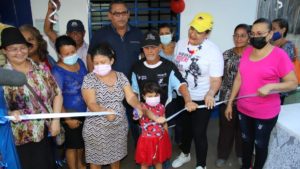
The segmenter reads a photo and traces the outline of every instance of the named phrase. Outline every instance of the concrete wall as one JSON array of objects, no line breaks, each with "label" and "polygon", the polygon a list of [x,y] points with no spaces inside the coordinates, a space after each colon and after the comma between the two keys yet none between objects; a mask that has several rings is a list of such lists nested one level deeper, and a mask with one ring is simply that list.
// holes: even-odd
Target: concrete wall
[{"label": "concrete wall", "polygon": [[189,24],[195,15],[200,12],[208,12],[212,14],[214,18],[214,27],[212,32],[210,36],[210,39],[217,44],[222,51],[226,50],[233,47],[233,41],[232,37],[235,26],[241,23],[252,24],[256,18],[258,1],[256,0],[196,0],[185,0],[185,10],[181,13],[180,38],[187,38],[188,34]]},{"label": "concrete wall", "polygon": [[[88,26],[88,0],[61,0],[61,7],[58,12],[59,16],[57,26],[56,24],[54,28],[58,30],[59,35],[61,35],[65,34],[67,22],[71,19],[78,19],[82,21],[84,25],[86,30],[85,41],[89,43]],[[43,24],[47,10],[48,6],[48,0],[31,0],[31,4],[33,21],[34,26],[37,27],[43,34]],[[55,58],[57,57],[55,52],[53,48],[49,45],[48,49],[51,55]],[[48,39],[45,35],[45,38],[48,42]]]},{"label": "concrete wall", "polygon": [[[208,0],[185,0],[185,10],[181,13],[180,38],[187,38],[187,32],[189,28],[189,24],[193,17],[199,12],[210,12],[214,17],[214,28],[211,34],[210,39],[216,43],[220,48],[223,51],[232,47],[233,45],[232,38],[233,30],[236,25],[240,23],[244,23],[251,24],[256,18],[258,0],[228,0],[224,1]],[[66,24],[68,20],[73,19],[80,19],[84,24],[87,29],[88,27],[88,0],[61,0],[61,7],[58,12],[59,16],[59,21],[56,26],[60,34],[64,34],[66,31]],[[47,6],[48,0],[31,0],[33,21],[34,26],[38,27],[43,33],[43,21],[45,17]],[[54,50],[49,46],[49,50],[52,56],[56,57]],[[85,39],[88,43],[89,40],[88,33],[87,31]]]}]

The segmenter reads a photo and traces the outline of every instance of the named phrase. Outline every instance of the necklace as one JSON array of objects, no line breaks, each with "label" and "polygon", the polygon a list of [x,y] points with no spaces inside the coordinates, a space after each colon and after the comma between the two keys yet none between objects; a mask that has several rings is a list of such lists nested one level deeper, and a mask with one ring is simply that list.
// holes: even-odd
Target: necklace
[{"label": "necklace", "polygon": [[191,56],[192,55],[196,53],[200,50],[202,49],[202,45],[201,44],[199,45],[198,46],[196,49],[190,49],[189,47],[190,43],[188,41],[188,45],[187,49]]}]

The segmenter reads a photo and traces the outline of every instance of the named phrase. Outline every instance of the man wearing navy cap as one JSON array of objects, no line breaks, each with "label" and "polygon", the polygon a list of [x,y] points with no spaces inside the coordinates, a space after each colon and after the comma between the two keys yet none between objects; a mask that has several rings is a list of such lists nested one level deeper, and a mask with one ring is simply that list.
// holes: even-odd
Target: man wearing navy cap
[{"label": "man wearing navy cap", "polygon": [[[150,31],[144,35],[144,38],[141,44],[145,57],[134,65],[131,79],[132,87],[133,91],[139,95],[141,100],[141,90],[145,83],[150,82],[154,82],[158,83],[161,89],[160,97],[161,97],[160,103],[166,106],[166,117],[168,117],[175,113],[172,106],[167,106],[172,100],[172,93],[174,89],[184,98],[185,106],[187,109],[187,111],[191,111],[195,110],[198,106],[196,103],[192,102],[187,86],[186,82],[178,70],[174,63],[159,56],[159,51],[161,50],[160,45],[160,38],[158,33]],[[169,168],[169,161],[166,161],[163,168]]]},{"label": "man wearing navy cap", "polygon": [[[73,39],[76,43],[77,53],[82,60],[85,64],[86,67],[87,65],[86,58],[88,49],[88,45],[84,40],[85,33],[85,29],[83,23],[79,20],[73,19],[68,21],[67,26],[66,34]],[[55,43],[57,37],[58,37],[57,33],[53,30],[53,23],[50,22],[48,18],[49,18],[49,15],[53,12],[55,8],[53,7],[52,3],[48,3],[48,9],[45,20],[44,25],[44,31],[45,33],[53,44]]]},{"label": "man wearing navy cap", "polygon": [[187,111],[192,111],[196,109],[198,105],[191,100],[190,95],[187,88],[187,84],[175,65],[171,62],[159,56],[160,46],[160,39],[158,33],[152,32],[146,33],[142,42],[142,47],[145,57],[134,65],[131,79],[133,91],[140,95],[142,86],[147,82],[151,81],[153,82],[157,82],[161,88],[161,104],[164,104],[166,107],[166,116],[169,116],[171,112],[168,112],[167,104],[171,102],[172,98],[172,91],[175,90],[184,98],[185,104]]}]

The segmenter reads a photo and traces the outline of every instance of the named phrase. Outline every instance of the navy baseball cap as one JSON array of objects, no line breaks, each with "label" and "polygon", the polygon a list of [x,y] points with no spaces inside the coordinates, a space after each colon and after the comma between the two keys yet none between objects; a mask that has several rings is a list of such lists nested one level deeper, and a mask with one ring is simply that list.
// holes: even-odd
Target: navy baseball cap
[{"label": "navy baseball cap", "polygon": [[160,38],[158,34],[158,33],[151,31],[149,32],[147,32],[144,36],[143,42],[142,43],[142,47],[151,46],[159,46],[160,44]]},{"label": "navy baseball cap", "polygon": [[67,30],[68,34],[70,32],[76,31],[80,32],[84,32],[85,31],[83,23],[79,20],[72,19],[74,20],[69,20],[67,24]]}]

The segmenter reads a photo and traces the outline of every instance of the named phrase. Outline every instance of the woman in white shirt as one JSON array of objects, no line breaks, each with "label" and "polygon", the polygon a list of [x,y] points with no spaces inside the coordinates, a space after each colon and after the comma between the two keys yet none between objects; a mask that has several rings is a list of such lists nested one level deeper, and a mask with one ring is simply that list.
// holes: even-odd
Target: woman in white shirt
[{"label": "woman in white shirt", "polygon": [[211,32],[213,25],[213,17],[208,13],[199,13],[194,18],[190,25],[190,28],[188,32],[188,39],[183,39],[178,41],[175,48],[174,61],[182,75],[186,80],[188,84],[188,88],[191,95],[192,100],[199,105],[205,104],[207,108],[196,109],[196,110],[190,113],[185,112],[182,116],[183,132],[180,148],[182,152],[172,164],[173,168],[178,168],[190,160],[190,151],[192,139],[194,139],[196,152],[196,169],[202,169],[206,168],[206,160],[208,145],[206,132],[210,116],[215,103],[214,97],[217,93],[221,84],[221,78],[223,74],[223,68],[224,66],[222,54],[217,46],[208,39],[209,33]]}]

